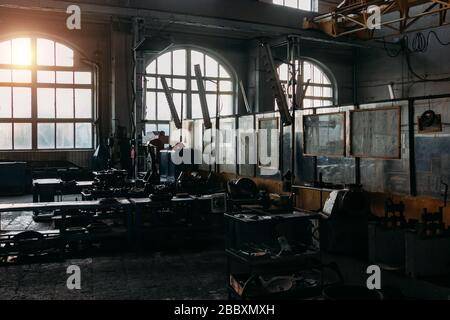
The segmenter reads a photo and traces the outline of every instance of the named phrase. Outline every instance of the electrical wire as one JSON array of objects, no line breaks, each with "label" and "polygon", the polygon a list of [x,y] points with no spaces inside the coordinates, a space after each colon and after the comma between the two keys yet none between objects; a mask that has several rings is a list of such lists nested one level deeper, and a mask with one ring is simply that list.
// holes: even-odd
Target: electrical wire
[{"label": "electrical wire", "polygon": [[416,33],[416,34],[411,42],[411,47],[409,38],[407,34],[400,40],[401,47],[398,51],[393,53],[387,48],[385,39],[383,39],[383,43],[385,51],[389,57],[394,58],[398,57],[402,53],[404,53],[407,66],[410,73],[411,74],[422,82],[445,82],[450,81],[450,77],[431,79],[424,76],[418,74],[414,69],[411,62],[411,54],[416,53],[426,53],[430,47],[431,39],[432,35],[441,46],[449,46],[450,42],[445,42],[440,39],[438,35],[435,31],[431,30],[426,36],[421,32]]}]

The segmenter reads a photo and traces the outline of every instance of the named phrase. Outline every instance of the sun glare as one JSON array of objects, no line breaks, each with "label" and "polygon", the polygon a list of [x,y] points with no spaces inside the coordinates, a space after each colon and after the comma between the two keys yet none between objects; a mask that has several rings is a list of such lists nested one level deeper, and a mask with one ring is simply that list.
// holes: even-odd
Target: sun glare
[{"label": "sun glare", "polygon": [[29,38],[18,38],[12,40],[12,64],[17,65],[31,65],[31,55],[32,57],[31,48],[31,39]]}]

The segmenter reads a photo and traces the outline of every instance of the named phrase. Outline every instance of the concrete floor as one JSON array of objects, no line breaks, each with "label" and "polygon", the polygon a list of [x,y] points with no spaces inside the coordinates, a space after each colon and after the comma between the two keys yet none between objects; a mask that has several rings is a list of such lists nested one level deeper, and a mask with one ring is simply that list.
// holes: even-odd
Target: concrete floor
[{"label": "concrete floor", "polygon": [[[106,300],[158,300],[165,299],[188,300],[203,300],[226,299],[225,257],[222,251],[162,254],[158,253],[142,256],[130,254],[125,254],[113,257],[99,257],[69,260],[58,263],[43,263],[0,267],[0,300],[15,300],[30,299],[47,300],[60,299],[90,300],[95,299]],[[78,265],[81,270],[81,290],[68,290],[66,283],[69,276],[66,272],[69,265]]]}]

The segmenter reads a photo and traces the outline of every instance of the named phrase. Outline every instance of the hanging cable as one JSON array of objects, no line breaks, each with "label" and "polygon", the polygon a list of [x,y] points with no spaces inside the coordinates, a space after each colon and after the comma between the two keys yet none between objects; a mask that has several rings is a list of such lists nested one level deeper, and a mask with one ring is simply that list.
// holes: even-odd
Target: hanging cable
[{"label": "hanging cable", "polygon": [[414,69],[411,62],[411,53],[424,53],[428,51],[432,35],[434,36],[438,43],[442,46],[446,46],[450,45],[450,42],[445,42],[440,39],[438,35],[435,31],[431,30],[426,36],[421,32],[416,33],[412,41],[410,47],[410,40],[407,34],[400,40],[401,47],[398,51],[393,53],[386,47],[386,42],[383,38],[384,49],[388,56],[392,58],[398,57],[402,53],[404,53],[407,66],[410,73],[415,77],[421,81],[426,82],[445,82],[450,81],[450,77],[447,77],[435,79],[430,79],[425,76],[419,75]]}]

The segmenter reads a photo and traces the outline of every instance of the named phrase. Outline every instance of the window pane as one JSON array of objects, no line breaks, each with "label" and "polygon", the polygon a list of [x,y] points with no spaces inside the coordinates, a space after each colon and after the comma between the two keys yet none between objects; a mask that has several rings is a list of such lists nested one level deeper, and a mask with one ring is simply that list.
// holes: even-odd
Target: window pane
[{"label": "window pane", "polygon": [[18,88],[13,88],[13,117],[16,118],[31,118],[31,88],[22,88],[16,87]]},{"label": "window pane", "polygon": [[304,108],[312,108],[313,106],[313,101],[310,99],[305,99],[303,105],[304,103]]},{"label": "window pane", "polygon": [[11,118],[12,114],[11,109],[11,88],[9,87],[0,87],[0,118]]},{"label": "window pane", "polygon": [[192,80],[191,83],[191,90],[194,91],[198,91],[198,87],[197,82],[196,80]]},{"label": "window pane", "polygon": [[38,149],[54,149],[55,147],[55,124],[53,123],[40,123],[37,125],[38,135]]},{"label": "window pane", "polygon": [[88,119],[92,117],[92,93],[91,89],[76,89],[75,92],[75,118],[79,118]]},{"label": "window pane", "polygon": [[73,50],[61,44],[57,43],[56,44],[56,65],[59,66],[63,66],[70,67],[74,65],[74,55]]},{"label": "window pane", "polygon": [[57,123],[56,126],[56,147],[62,149],[70,149],[74,148],[74,127],[73,123]]},{"label": "window pane", "polygon": [[37,64],[43,66],[54,66],[55,64],[55,45],[54,41],[49,40],[45,39],[37,39]]},{"label": "window pane", "polygon": [[283,0],[273,0],[273,3],[279,5],[283,5]]},{"label": "window pane", "polygon": [[32,125],[29,123],[15,123],[14,126],[14,149],[17,150],[28,150],[32,148]]},{"label": "window pane", "polygon": [[156,89],[157,83],[156,85],[157,81],[155,77],[147,77],[147,89]]},{"label": "window pane", "polygon": [[229,92],[233,91],[233,89],[232,82],[230,81],[221,81],[220,84],[220,91],[223,92]]},{"label": "window pane", "polygon": [[179,75],[181,76],[186,75],[186,50],[175,50],[177,51],[173,51],[173,74],[175,75]]},{"label": "window pane", "polygon": [[11,64],[11,41],[3,41],[5,42],[0,42],[0,64]]},{"label": "window pane", "polygon": [[206,69],[206,76],[211,77],[218,77],[218,62],[212,58],[206,55],[205,57]]},{"label": "window pane", "polygon": [[29,70],[13,70],[12,73],[12,81],[16,83],[31,83],[31,71]]},{"label": "window pane", "polygon": [[164,93],[159,93],[157,94],[158,102],[158,111],[157,120],[171,120],[171,115],[168,103],[166,97]]},{"label": "window pane", "polygon": [[233,96],[231,95],[221,95],[220,98],[220,115],[225,116],[234,114],[233,109]]},{"label": "window pane", "polygon": [[303,65],[304,71],[304,79],[303,79],[305,83],[309,80],[313,81],[312,74],[312,65],[306,62],[304,62],[304,67]]},{"label": "window pane", "polygon": [[204,64],[204,54],[196,51],[191,51],[191,62],[192,72],[192,76],[195,77],[195,65],[199,64],[201,69],[203,77],[205,75]]},{"label": "window pane", "polygon": [[170,52],[162,55],[157,59],[158,63],[158,74],[163,74],[167,75],[171,74],[171,54]]},{"label": "window pane", "polygon": [[186,90],[186,80],[178,79],[173,79],[173,86],[172,84],[173,89],[178,90]]},{"label": "window pane", "polygon": [[287,81],[288,79],[288,68],[287,64],[283,64],[278,68],[279,78],[282,81]]},{"label": "window pane", "polygon": [[10,123],[0,123],[0,150],[12,150],[12,124]]},{"label": "window pane", "polygon": [[92,148],[92,125],[89,123],[78,123],[75,125],[76,133],[76,148],[81,149],[88,149]]},{"label": "window pane", "polygon": [[206,85],[205,87],[206,91],[218,92],[217,91],[217,83],[214,81],[208,80],[206,81]]},{"label": "window pane", "polygon": [[19,65],[30,65],[31,63],[31,39],[29,38],[18,38],[12,40],[12,64]]},{"label": "window pane", "polygon": [[[186,94],[176,93],[173,94],[173,98],[176,108],[177,112],[180,118],[182,117],[184,119],[186,118],[187,112],[186,113],[187,109]],[[183,106],[183,117],[181,114],[181,110]],[[183,95],[183,100],[182,98]]]},{"label": "window pane", "polygon": [[206,96],[210,117],[216,117],[216,111],[217,99],[217,95],[213,94],[207,94]]},{"label": "window pane", "polygon": [[38,88],[37,91],[37,102],[38,118],[55,118],[55,89],[51,88]]},{"label": "window pane", "polygon": [[322,74],[321,70],[314,66],[314,78],[313,82],[319,84],[323,83],[322,82]]},{"label": "window pane", "polygon": [[73,72],[57,71],[56,74],[56,83],[61,84],[73,84]]},{"label": "window pane", "polygon": [[37,74],[37,79],[38,83],[55,83],[55,72],[53,71],[38,71]]},{"label": "window pane", "polygon": [[312,11],[311,4],[311,0],[299,0],[299,6],[298,8],[302,10],[308,11]]},{"label": "window pane", "polygon": [[75,72],[75,84],[81,84],[88,85],[92,84],[92,73],[90,72]]},{"label": "window pane", "polygon": [[231,78],[230,74],[227,72],[223,66],[220,66],[220,74],[219,74],[221,78]]},{"label": "window pane", "polygon": [[73,104],[73,89],[56,89],[56,117],[59,118],[72,118],[74,117]]},{"label": "window pane", "polygon": [[1,70],[0,71],[0,82],[9,83],[13,82],[12,81],[11,72],[11,70],[7,70],[3,69]]},{"label": "window pane", "polygon": [[322,95],[322,88],[320,87],[314,87],[314,96],[319,97],[323,96]]},{"label": "window pane", "polygon": [[146,103],[147,107],[146,108],[146,120],[156,120],[156,93],[154,92],[147,92]]},{"label": "window pane", "polygon": [[332,88],[326,87],[324,87],[323,90],[323,96],[326,97],[330,97],[331,99],[332,95]]},{"label": "window pane", "polygon": [[156,61],[154,61],[147,67],[146,72],[149,74],[156,74]]},{"label": "window pane", "polygon": [[295,8],[299,7],[297,5],[297,0],[285,0],[285,6]]},{"label": "window pane", "polygon": [[192,97],[192,118],[194,119],[198,119],[202,118],[202,112],[200,103],[200,99],[198,94],[193,94]]}]

